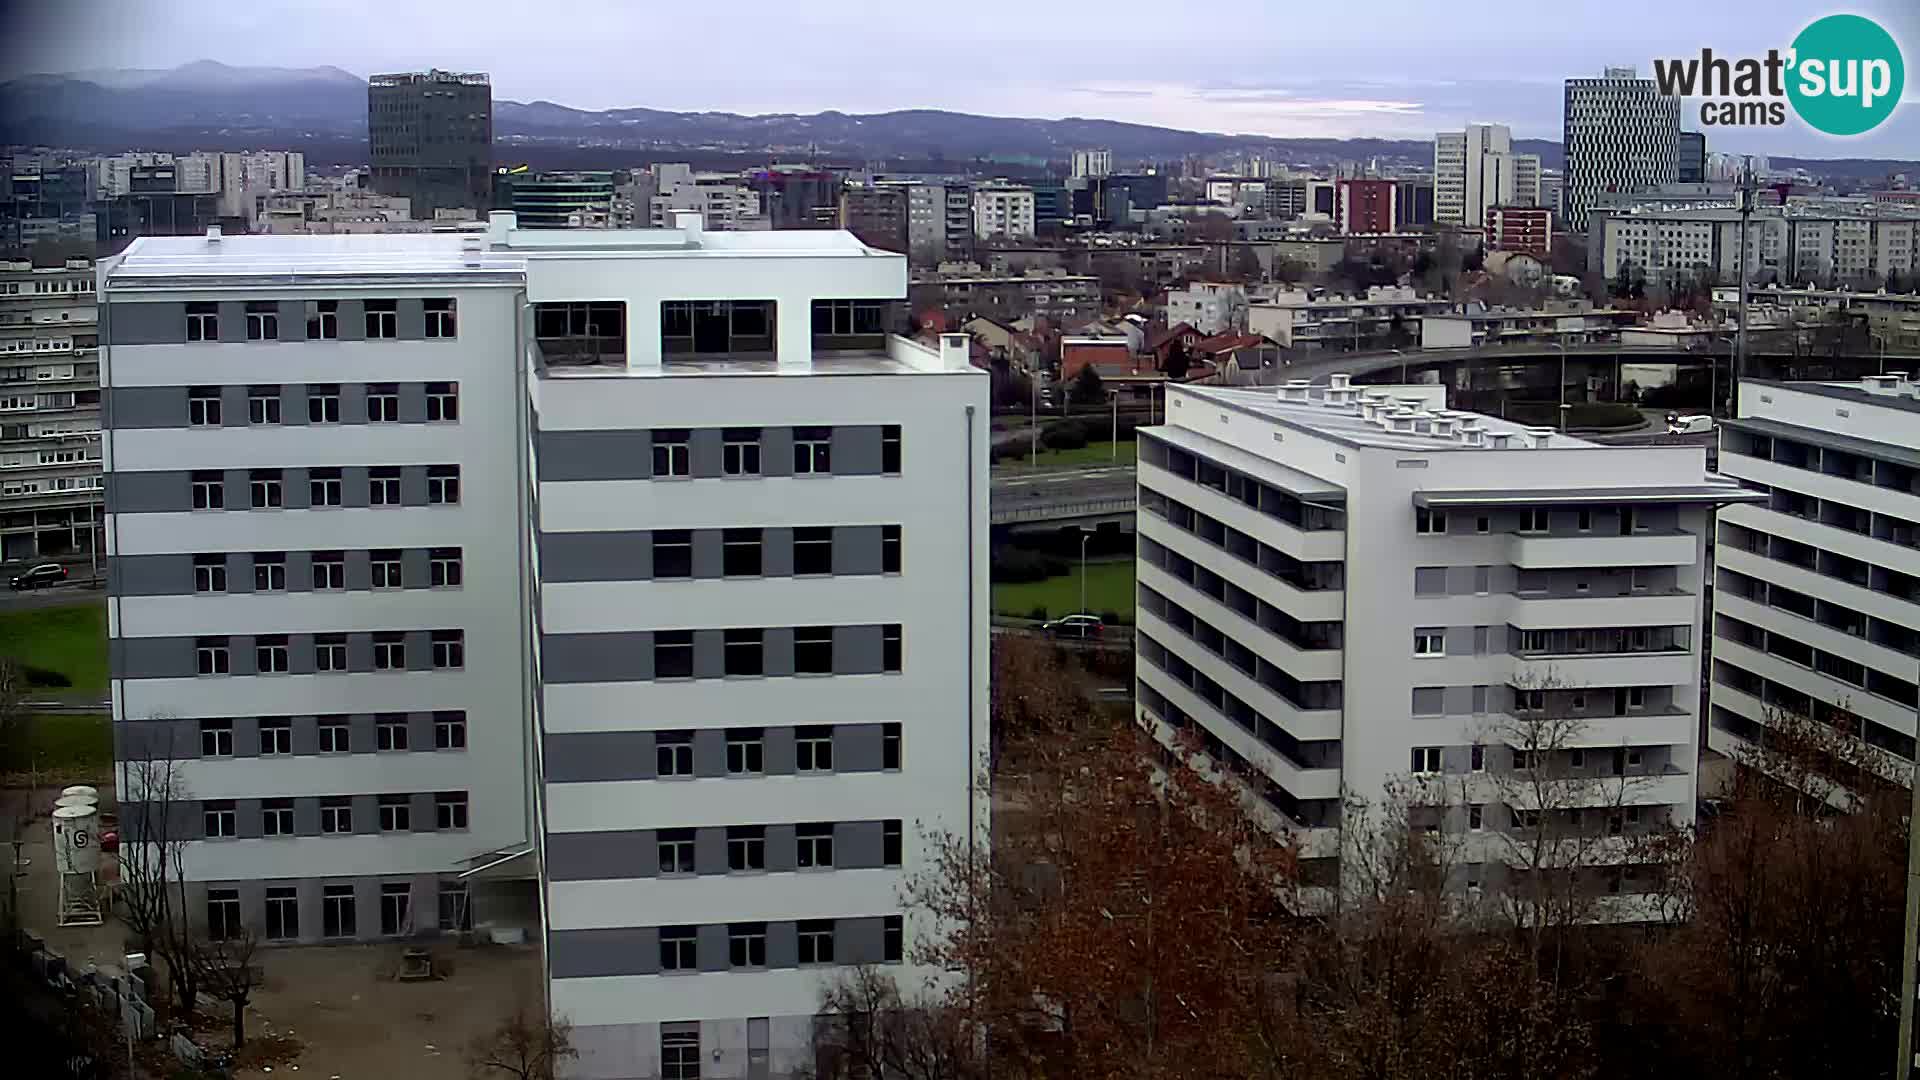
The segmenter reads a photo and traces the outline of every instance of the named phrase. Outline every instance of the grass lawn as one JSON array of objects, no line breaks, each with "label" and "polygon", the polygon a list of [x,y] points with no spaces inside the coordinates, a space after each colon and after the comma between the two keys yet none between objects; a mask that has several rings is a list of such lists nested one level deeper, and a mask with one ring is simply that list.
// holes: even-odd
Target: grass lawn
[{"label": "grass lawn", "polygon": [[[992,607],[996,614],[1025,617],[1035,608],[1045,608],[1050,619],[1080,611],[1080,575],[1077,562],[1071,573],[1032,583],[992,585]],[[1131,558],[1105,561],[1089,561],[1087,565],[1086,604],[1088,611],[1097,614],[1109,610],[1119,613],[1123,622],[1131,623],[1135,604],[1134,562]]]},{"label": "grass lawn", "polygon": [[114,761],[110,720],[107,715],[79,714],[36,714],[31,719],[29,739],[30,762],[39,770],[70,774],[94,774],[110,772]]},{"label": "grass lawn", "polygon": [[1118,445],[1117,457],[1114,452],[1114,444],[1108,441],[1089,443],[1086,447],[1070,450],[1051,450],[1041,446],[1036,465],[1029,465],[1030,458],[1026,452],[1003,458],[999,465],[1002,470],[1013,470],[1088,467],[1103,465],[1131,465],[1135,463],[1136,441],[1122,440]]},{"label": "grass lawn", "polygon": [[105,604],[93,602],[66,606],[34,608],[0,613],[0,655],[30,665],[60,672],[72,680],[73,688],[53,693],[96,695],[105,692],[108,683]]}]

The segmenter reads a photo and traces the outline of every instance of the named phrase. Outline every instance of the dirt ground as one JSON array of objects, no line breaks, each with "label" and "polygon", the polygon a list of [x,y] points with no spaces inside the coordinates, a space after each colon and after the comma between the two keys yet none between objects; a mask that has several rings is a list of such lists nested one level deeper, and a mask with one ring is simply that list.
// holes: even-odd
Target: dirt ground
[{"label": "dirt ground", "polygon": [[[438,981],[401,983],[386,976],[398,963],[399,945],[286,947],[263,952],[266,986],[254,994],[248,1035],[289,1035],[304,1044],[297,1060],[272,1067],[275,1078],[293,1073],[316,1080],[365,1080],[400,1077],[410,1080],[464,1080],[469,1075],[462,1057],[468,1042],[497,1024],[523,992],[538,1000],[540,971],[538,954],[534,946],[435,947],[436,965],[452,970]],[[236,1077],[260,1077],[265,1072],[240,1069]]]}]

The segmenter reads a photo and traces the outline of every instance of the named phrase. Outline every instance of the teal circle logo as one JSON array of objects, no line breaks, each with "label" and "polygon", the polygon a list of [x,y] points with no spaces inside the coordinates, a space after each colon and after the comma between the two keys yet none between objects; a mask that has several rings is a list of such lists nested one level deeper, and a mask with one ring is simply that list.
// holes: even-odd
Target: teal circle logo
[{"label": "teal circle logo", "polygon": [[1788,78],[1787,94],[1797,114],[1810,126],[1823,133],[1839,136],[1857,135],[1872,130],[1892,114],[1904,91],[1904,64],[1898,44],[1889,33],[1873,20],[1853,14],[1828,15],[1808,25],[1794,40],[1792,66]]}]

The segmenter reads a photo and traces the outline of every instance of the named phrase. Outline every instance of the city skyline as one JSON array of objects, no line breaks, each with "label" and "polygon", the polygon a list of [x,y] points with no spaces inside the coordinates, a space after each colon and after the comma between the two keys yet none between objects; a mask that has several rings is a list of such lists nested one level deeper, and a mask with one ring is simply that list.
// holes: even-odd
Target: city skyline
[{"label": "city skyline", "polygon": [[[1200,131],[1291,138],[1430,138],[1470,122],[1506,123],[1518,138],[1560,138],[1563,79],[1598,75],[1606,66],[1635,66],[1650,76],[1654,57],[1685,55],[1705,45],[1730,56],[1784,46],[1813,14],[1779,0],[1756,4],[1708,3],[1677,9],[1643,0],[1593,13],[1573,36],[1563,20],[1541,20],[1536,7],[1502,0],[1476,5],[1473,19],[1445,18],[1411,0],[1381,0],[1373,18],[1352,26],[1273,14],[1233,27],[1234,50],[1246,63],[1221,63],[1221,27],[1201,23],[1167,25],[1165,14],[1133,0],[1097,26],[1065,28],[1027,20],[1024,11],[994,0],[967,21],[942,27],[941,47],[957,74],[929,80],[924,27],[872,5],[847,5],[771,36],[739,33],[757,22],[736,9],[679,13],[667,30],[568,0],[549,5],[542,21],[451,19],[446,5],[428,4],[395,10],[357,0],[340,6],[295,0],[267,9],[112,0],[56,5],[37,1],[10,10],[0,77],[119,68],[164,68],[208,58],[235,65],[336,66],[356,74],[429,68],[489,71],[497,98],[595,109],[638,107],[747,113],[878,112],[925,107],[1015,118],[1082,116]],[[1870,134],[1849,140],[1822,136],[1794,121],[1778,129],[1707,129],[1711,148],[1799,157],[1902,157],[1920,140],[1920,112],[1907,108]],[[1920,12],[1888,0],[1853,5],[1903,40],[1920,40]],[[725,43],[727,63],[713,63],[711,53],[663,46],[670,39]],[[1142,64],[1136,54],[1148,25],[1160,63]],[[1682,127],[1699,129],[1697,104],[1682,108]]]}]

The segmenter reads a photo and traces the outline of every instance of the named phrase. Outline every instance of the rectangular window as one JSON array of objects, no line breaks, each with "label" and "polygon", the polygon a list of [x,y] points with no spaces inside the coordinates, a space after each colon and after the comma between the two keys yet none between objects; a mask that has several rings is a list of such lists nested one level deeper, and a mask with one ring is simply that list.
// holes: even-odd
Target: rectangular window
[{"label": "rectangular window", "polygon": [[323,936],[329,938],[343,938],[352,937],[357,933],[354,888],[351,884],[339,885],[324,885],[322,893],[323,909]]},{"label": "rectangular window", "polygon": [[343,477],[342,470],[337,468],[317,468],[309,470],[310,506],[315,507],[338,507],[343,505]]},{"label": "rectangular window", "polygon": [[882,529],[882,573],[900,573],[902,569],[902,527],[898,525],[884,525]]},{"label": "rectangular window", "polygon": [[294,836],[295,827],[293,803],[291,799],[263,799],[262,809],[263,819],[262,830],[264,836]]},{"label": "rectangular window", "polygon": [[397,300],[389,300],[371,299],[364,302],[365,329],[365,338],[371,340],[397,338]]},{"label": "rectangular window", "polygon": [[456,310],[454,298],[429,298],[424,301],[425,337],[429,339],[454,339],[457,335]]},{"label": "rectangular window", "polygon": [[344,553],[337,551],[318,551],[313,554],[312,562],[313,578],[313,588],[318,591],[344,590]]},{"label": "rectangular window", "polygon": [[765,867],[765,826],[730,826],[727,830],[728,865],[730,870],[736,872],[764,871]]},{"label": "rectangular window", "polygon": [[203,637],[196,639],[196,667],[198,675],[225,675],[230,673],[229,643],[227,637]]},{"label": "rectangular window", "polygon": [[699,940],[693,926],[660,926],[660,970],[699,970]]},{"label": "rectangular window", "polygon": [[1626,687],[1625,694],[1625,707],[1629,710],[1640,710],[1645,708],[1645,687]]},{"label": "rectangular window", "polygon": [[657,832],[657,858],[659,873],[664,876],[693,874],[695,870],[695,845],[693,829],[662,829]]},{"label": "rectangular window", "polygon": [[462,550],[458,548],[437,548],[429,550],[430,585],[435,588],[452,588],[461,586],[463,580],[462,565]]},{"label": "rectangular window", "polygon": [[194,581],[196,593],[224,593],[227,589],[227,578],[226,557],[221,554],[199,554],[194,556]]},{"label": "rectangular window", "polygon": [[279,469],[257,469],[250,471],[249,480],[250,506],[254,509],[277,509],[284,506],[284,498],[282,474]]},{"label": "rectangular window", "polygon": [[902,766],[902,731],[900,723],[884,723],[882,727],[882,770],[899,770]]},{"label": "rectangular window", "polygon": [[468,792],[436,792],[435,802],[436,828],[443,831],[450,830],[466,830],[469,826],[469,811]]},{"label": "rectangular window", "polygon": [[902,472],[902,430],[900,425],[885,425],[882,429],[882,460],[881,469],[882,473],[896,475]]},{"label": "rectangular window", "polygon": [[233,732],[232,719],[208,719],[199,721],[202,757],[229,757],[234,755]]},{"label": "rectangular window", "polygon": [[1487,515],[1478,515],[1475,519],[1475,532],[1479,534],[1486,534],[1490,532],[1490,517]]},{"label": "rectangular window", "polygon": [[321,833],[326,834],[350,834],[353,830],[350,798],[345,797],[330,797],[321,799],[320,810]]},{"label": "rectangular window", "polygon": [[455,881],[443,881],[439,883],[437,912],[439,929],[444,932],[466,932],[472,930],[471,905],[468,887],[463,883]]},{"label": "rectangular window", "polygon": [[761,431],[757,428],[729,428],[723,430],[723,474],[730,476],[756,476],[761,474]]},{"label": "rectangular window", "polygon": [[833,838],[834,826],[830,823],[804,823],[796,826],[797,866],[803,869],[824,869],[833,867]]},{"label": "rectangular window", "polygon": [[439,711],[434,714],[435,742],[435,750],[461,750],[467,748],[467,722],[465,713],[458,711]]},{"label": "rectangular window", "polygon": [[833,670],[833,628],[824,626],[814,627],[800,627],[795,630],[794,659],[794,669],[797,674],[831,674]]},{"label": "rectangular window", "polygon": [[883,865],[890,867],[899,867],[903,861],[903,822],[899,819],[890,819],[883,822]]},{"label": "rectangular window", "polygon": [[241,907],[238,890],[221,888],[210,888],[207,892],[207,935],[209,939],[217,941],[237,936],[242,932],[241,919]]},{"label": "rectangular window", "polygon": [[460,470],[458,465],[437,465],[427,467],[427,492],[429,504],[442,505],[457,505],[460,501]]},{"label": "rectangular window", "polygon": [[686,429],[655,429],[652,433],[652,476],[657,477],[690,477],[690,456],[689,433]]},{"label": "rectangular window", "polygon": [[237,815],[234,803],[230,800],[207,801],[203,806],[203,817],[204,833],[207,838],[230,838],[237,835]]},{"label": "rectangular window", "polygon": [[1472,831],[1481,831],[1483,827],[1484,809],[1481,804],[1470,804],[1468,808],[1468,828]]},{"label": "rectangular window", "polygon": [[1439,657],[1445,655],[1444,631],[1439,629],[1419,629],[1414,632],[1414,656],[1419,657]]},{"label": "rectangular window", "polygon": [[803,527],[794,529],[793,556],[793,571],[795,575],[827,575],[833,573],[833,531],[831,527]]},{"label": "rectangular window", "polygon": [[1415,774],[1435,774],[1441,772],[1441,747],[1414,747],[1412,751],[1411,772]]},{"label": "rectangular window", "polygon": [[738,923],[729,925],[729,963],[731,968],[762,968],[766,966],[766,923]]},{"label": "rectangular window", "polygon": [[291,717],[263,717],[258,721],[259,745],[259,753],[263,756],[288,755],[292,754],[291,745],[292,723]]},{"label": "rectangular window", "polygon": [[307,324],[307,339],[312,340],[331,340],[339,338],[338,307],[338,300],[311,300],[305,302],[305,313]]},{"label": "rectangular window", "polygon": [[764,734],[760,728],[745,729],[729,729],[726,734],[727,746],[727,767],[730,775],[760,775],[763,771]]},{"label": "rectangular window", "polygon": [[250,341],[271,341],[278,340],[279,333],[278,322],[278,305],[270,301],[250,301],[245,304],[246,338]]},{"label": "rectangular window", "polygon": [[660,1040],[661,1070],[662,1080],[701,1080],[701,1054],[700,1037],[696,1025],[689,1025],[695,1030],[680,1030],[668,1031],[663,1024]]},{"label": "rectangular window", "polygon": [[407,717],[403,714],[376,714],[376,750],[381,751],[406,751],[409,747],[409,734]]},{"label": "rectangular window", "polygon": [[224,508],[224,486],[221,472],[212,470],[202,470],[191,473],[191,505],[194,510],[215,510]]},{"label": "rectangular window", "polygon": [[278,425],[282,423],[282,405],[279,386],[255,386],[248,389],[248,422],[253,425]]},{"label": "rectangular window", "polygon": [[1444,512],[1432,510],[1425,508],[1416,508],[1416,533],[1423,535],[1440,535],[1447,533],[1447,520]]},{"label": "rectangular window", "polygon": [[1577,530],[1580,532],[1590,532],[1592,528],[1592,510],[1585,508],[1581,508],[1577,513]]},{"label": "rectangular window", "polygon": [[833,741],[832,728],[826,725],[801,727],[796,730],[795,759],[796,770],[800,772],[827,772],[833,770]]},{"label": "rectangular window", "polygon": [[692,631],[655,631],[653,639],[654,661],[654,675],[656,679],[679,678],[692,678],[694,673],[693,636]]},{"label": "rectangular window", "polygon": [[1548,531],[1550,519],[1548,510],[1538,508],[1529,508],[1521,510],[1519,531],[1523,533],[1532,534],[1544,533]]},{"label": "rectangular window", "polygon": [[464,669],[464,632],[460,630],[436,630],[431,632],[432,663],[435,669]]},{"label": "rectangular window", "polygon": [[191,342],[214,342],[219,340],[218,323],[218,304],[202,302],[186,304],[186,341]]},{"label": "rectangular window", "polygon": [[399,398],[397,385],[392,383],[374,383],[367,386],[366,401],[368,419],[369,423],[393,423],[399,421]]},{"label": "rectangular window", "polygon": [[375,589],[399,589],[403,587],[403,562],[401,552],[396,549],[382,549],[370,552],[370,573],[371,587]]},{"label": "rectangular window", "polygon": [[388,936],[397,936],[411,932],[410,915],[411,888],[409,884],[387,882],[380,885],[380,908],[381,934]]},{"label": "rectangular window", "polygon": [[347,716],[331,715],[318,717],[319,752],[324,753],[347,753],[351,751],[350,726]]},{"label": "rectangular window", "polygon": [[723,630],[724,654],[724,673],[729,676],[758,676],[764,674],[763,630],[739,628]]},{"label": "rectangular window", "polygon": [[308,416],[310,424],[337,424],[341,422],[340,391],[338,384],[309,384],[307,388]]},{"label": "rectangular window", "polygon": [[428,382],[426,386],[426,415],[428,422],[445,423],[457,422],[459,418],[458,384],[454,382]]},{"label": "rectangular window", "polygon": [[271,552],[262,552],[252,555],[254,575],[254,589],[261,592],[274,591],[285,591],[287,587],[286,572],[286,557],[284,553]]},{"label": "rectangular window", "polygon": [[652,575],[654,579],[682,579],[692,577],[692,543],[690,530],[654,530],[651,534],[653,562]]},{"label": "rectangular window", "polygon": [[411,827],[410,807],[411,803],[410,797],[405,795],[381,795],[378,799],[378,820],[380,832],[395,832],[410,831]]},{"label": "rectangular window", "polygon": [[397,467],[377,467],[369,470],[369,504],[375,506],[401,506],[401,470]]},{"label": "rectangular window", "polygon": [[818,965],[834,963],[834,946],[835,928],[832,920],[804,920],[797,923],[798,949],[798,963],[802,965]]},{"label": "rectangular window", "polygon": [[265,935],[268,940],[277,941],[296,940],[299,936],[298,893],[295,887],[268,887],[265,892]]},{"label": "rectangular window", "polygon": [[904,921],[901,915],[884,916],[883,925],[883,963],[902,963],[904,956]]},{"label": "rectangular window", "polygon": [[693,734],[689,731],[660,732],[656,736],[656,775],[661,778],[690,777],[694,776],[693,755]]},{"label": "rectangular window", "polygon": [[723,575],[730,577],[748,577],[759,576],[762,572],[762,530],[757,528],[731,528],[723,530]]},{"label": "rectangular window", "polygon": [[794,430],[794,475],[827,474],[831,472],[831,427],[799,427]]}]

